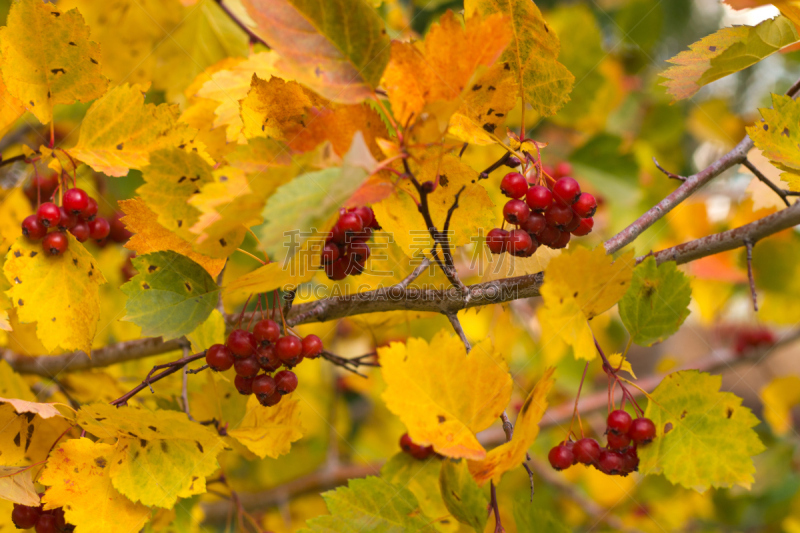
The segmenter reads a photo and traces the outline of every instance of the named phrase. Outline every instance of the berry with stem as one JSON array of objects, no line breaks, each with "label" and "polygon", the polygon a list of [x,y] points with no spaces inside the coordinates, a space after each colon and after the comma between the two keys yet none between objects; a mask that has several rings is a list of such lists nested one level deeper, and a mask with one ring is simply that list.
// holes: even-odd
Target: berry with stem
[{"label": "berry with stem", "polygon": [[42,239],[42,246],[46,254],[57,256],[61,255],[68,248],[68,239],[63,233],[55,231],[48,234]]},{"label": "berry with stem", "polygon": [[250,377],[250,378],[238,375],[235,376],[234,383],[235,387],[240,394],[245,395],[249,395],[253,393],[252,389],[254,378]]},{"label": "berry with stem", "polygon": [[621,409],[610,412],[607,418],[607,425],[608,431],[620,435],[627,434],[632,422],[631,416],[625,411]]},{"label": "berry with stem", "polygon": [[522,200],[512,199],[506,203],[503,209],[503,213],[505,220],[511,224],[516,225],[524,223],[528,218],[530,214],[530,211],[527,205]]},{"label": "berry with stem", "polygon": [[530,188],[529,188],[525,196],[526,203],[532,211],[545,211],[552,203],[553,198],[552,193],[548,188],[540,185],[536,185]]},{"label": "berry with stem", "polygon": [[633,420],[628,431],[628,434],[637,445],[642,445],[650,443],[655,438],[656,432],[655,424],[648,418],[639,418]]},{"label": "berry with stem", "polygon": [[85,191],[79,188],[72,188],[65,191],[63,196],[62,203],[65,209],[71,214],[76,215],[80,215],[82,211],[88,207],[89,196]]},{"label": "berry with stem", "polygon": [[36,214],[44,228],[56,228],[60,220],[60,208],[51,202],[46,202],[41,204],[37,210]]},{"label": "berry with stem", "polygon": [[275,374],[276,391],[283,395],[291,393],[297,388],[298,382],[296,374],[290,370],[283,370]]},{"label": "berry with stem", "polygon": [[531,246],[532,240],[528,233],[520,229],[515,229],[508,233],[507,249],[510,254],[517,256],[523,256]]},{"label": "berry with stem", "polygon": [[500,254],[506,251],[507,245],[507,241],[509,232],[500,228],[494,228],[487,233],[486,242],[489,249],[493,254]]},{"label": "berry with stem", "polygon": [[231,353],[237,358],[245,358],[250,356],[255,352],[256,344],[257,344],[254,335],[248,331],[241,329],[235,329],[228,336],[226,344]]},{"label": "berry with stem", "polygon": [[597,208],[597,204],[594,196],[588,193],[582,193],[578,198],[578,200],[571,206],[574,213],[581,218],[587,218],[592,217],[595,213]]},{"label": "berry with stem", "polygon": [[323,342],[318,336],[311,334],[303,338],[301,342],[302,346],[302,354],[304,358],[312,359],[317,357],[323,352]]},{"label": "berry with stem", "polygon": [[566,206],[570,206],[576,202],[581,193],[580,187],[577,181],[570,177],[562,177],[553,184],[553,196],[555,201]]},{"label": "berry with stem", "polygon": [[596,465],[600,456],[601,448],[599,444],[595,439],[589,438],[583,438],[575,442],[572,451],[577,461],[586,465]]},{"label": "berry with stem", "polygon": [[528,191],[529,185],[525,177],[521,174],[517,172],[510,172],[505,175],[501,181],[500,188],[502,193],[509,198],[518,199],[523,197],[526,193]]},{"label": "berry with stem", "polygon": [[285,363],[294,363],[297,357],[302,357],[302,342],[296,336],[288,335],[278,339],[275,345],[275,353],[278,358]]},{"label": "berry with stem", "polygon": [[233,365],[235,360],[232,354],[226,346],[221,344],[214,344],[206,351],[206,362],[212,370],[219,371],[224,371],[230,369]]},{"label": "berry with stem", "polygon": [[566,445],[562,444],[554,447],[548,452],[548,458],[551,465],[555,470],[564,470],[573,464],[575,458],[573,452]]},{"label": "berry with stem", "polygon": [[280,327],[278,323],[270,319],[264,319],[257,322],[253,328],[253,334],[257,343],[264,345],[268,345],[277,341],[280,337]]}]

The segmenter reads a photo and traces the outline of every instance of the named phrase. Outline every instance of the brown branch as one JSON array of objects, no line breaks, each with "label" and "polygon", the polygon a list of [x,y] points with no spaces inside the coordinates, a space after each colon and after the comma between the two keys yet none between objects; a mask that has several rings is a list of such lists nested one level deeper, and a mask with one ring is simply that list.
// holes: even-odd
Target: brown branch
[{"label": "brown branch", "polygon": [[377,362],[367,361],[365,359],[373,358],[377,355],[374,352],[353,358],[346,358],[332,353],[328,351],[324,351],[320,354],[322,358],[327,360],[333,364],[362,377],[366,378],[366,376],[358,372],[357,368],[362,366],[373,367],[378,367],[380,366]]},{"label": "brown branch", "polygon": [[685,181],[686,179],[685,177],[678,175],[668,171],[661,166],[654,156],[652,159],[656,167],[664,174],[671,179],[675,179],[679,181]]},{"label": "brown branch", "polygon": [[751,162],[747,159],[745,159],[742,164],[755,175],[757,179],[766,185],[778,195],[787,207],[791,205],[787,198],[787,192],[780,188],[770,180]]},{"label": "brown branch", "polygon": [[22,154],[6,159],[2,159],[1,155],[0,158],[0,167],[12,164],[18,161],[25,161],[26,159],[26,155]]},{"label": "brown branch", "polygon": [[490,481],[490,492],[491,496],[490,503],[490,508],[493,513],[495,517],[495,526],[494,533],[505,533],[505,530],[501,524],[501,520],[495,486],[493,482],[494,481]]},{"label": "brown branch", "polygon": [[[143,381],[137,386],[127,393],[110,403],[117,406],[126,405],[128,400],[144,389],[149,388],[153,393],[152,384],[180,370],[190,363],[194,361],[205,357],[205,351],[196,354],[184,357],[169,363],[154,366]],[[153,375],[158,369],[165,369],[157,374]]]},{"label": "brown branch", "polygon": [[249,36],[251,43],[260,43],[269,49],[271,49],[270,45],[260,36],[256,33],[234,14],[230,8],[224,4],[223,0],[215,0],[217,4],[233,22],[237,25]]},{"label": "brown branch", "polygon": [[465,347],[467,354],[471,351],[472,347],[464,331],[456,314],[446,314],[446,316],[450,322],[453,328],[458,335]]},{"label": "brown branch", "polygon": [[751,240],[747,239],[744,241],[746,248],[746,253],[748,276],[751,294],[754,310],[756,313],[758,310],[756,287],[753,271],[752,264],[752,253],[754,244]]}]

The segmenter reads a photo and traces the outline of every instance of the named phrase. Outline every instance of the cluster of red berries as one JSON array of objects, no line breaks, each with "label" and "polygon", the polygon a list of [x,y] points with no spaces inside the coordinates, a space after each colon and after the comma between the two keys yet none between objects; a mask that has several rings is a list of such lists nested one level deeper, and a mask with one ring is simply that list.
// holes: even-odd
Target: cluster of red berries
[{"label": "cluster of red berries", "polygon": [[321,254],[321,262],[327,276],[332,280],[340,280],[349,275],[361,275],[371,251],[367,242],[372,236],[373,230],[380,229],[372,209],[366,205],[354,208],[341,208],[338,219],[331,232],[327,238]]},{"label": "cluster of red berries", "polygon": [[501,191],[510,199],[503,208],[504,220],[515,227],[509,231],[497,227],[488,232],[486,241],[491,253],[498,254],[507,252],[514,256],[529,257],[534,254],[540,244],[554,249],[563,248],[569,243],[571,235],[584,236],[589,234],[593,227],[593,216],[597,207],[597,202],[591,194],[581,192],[580,186],[576,180],[569,176],[571,169],[570,164],[562,163],[548,173],[542,172],[537,174],[546,177],[531,185],[523,173],[511,172],[505,175],[501,182]]},{"label": "cluster of red berries", "polygon": [[[256,323],[252,332],[242,329],[234,329],[228,337],[225,345],[217,344],[210,347],[206,353],[206,361],[209,367],[216,371],[224,371],[233,367],[236,374],[234,385],[242,395],[256,394],[259,402],[265,406],[273,406],[279,403],[282,396],[293,392],[299,383],[296,374],[290,370],[306,358],[313,359],[319,356],[323,350],[323,344],[320,338],[314,334],[301,338],[291,335],[282,336],[278,323],[268,318]],[[282,366],[288,368],[274,374]]]},{"label": "cluster of red berries", "polygon": [[40,204],[35,215],[31,215],[25,218],[22,224],[22,233],[33,241],[41,241],[45,253],[56,256],[60,255],[68,248],[68,240],[63,232],[69,231],[79,242],[83,242],[90,238],[99,241],[106,239],[111,231],[111,223],[103,217],[97,217],[98,203],[80,188],[72,188],[64,191],[61,207],[50,201]]},{"label": "cluster of red berries", "polygon": [[593,466],[605,474],[626,476],[638,469],[639,460],[636,447],[648,444],[655,438],[656,430],[654,423],[649,419],[644,417],[633,420],[631,416],[624,410],[615,410],[608,415],[607,424],[607,447],[603,450],[596,440],[591,438],[582,438],[575,442],[567,441],[552,448],[548,454],[548,458],[552,467],[557,470],[563,470],[575,464],[580,463]]},{"label": "cluster of red berries", "polygon": [[427,459],[429,457],[434,454],[433,447],[431,446],[424,447],[413,442],[407,432],[400,437],[400,446],[403,452],[407,453],[416,459],[421,460]]},{"label": "cluster of red berries", "polygon": [[44,510],[42,506],[34,507],[26,506],[19,504],[14,504],[11,517],[14,524],[18,529],[26,529],[35,528],[36,533],[55,533],[60,532],[64,533],[74,531],[74,526],[66,523],[64,513],[62,508],[58,508],[53,510]]},{"label": "cluster of red berries", "polygon": [[748,350],[760,347],[767,347],[772,345],[776,342],[776,338],[773,332],[765,328],[747,328],[736,331],[734,350],[737,355],[742,355]]}]

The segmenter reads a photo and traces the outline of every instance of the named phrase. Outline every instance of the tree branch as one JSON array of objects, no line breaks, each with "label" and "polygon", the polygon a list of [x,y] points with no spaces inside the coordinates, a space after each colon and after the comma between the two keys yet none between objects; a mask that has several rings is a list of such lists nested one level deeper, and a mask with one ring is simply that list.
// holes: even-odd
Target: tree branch
[{"label": "tree branch", "polygon": [[780,197],[787,207],[791,205],[787,198],[787,192],[780,188],[770,180],[751,162],[747,159],[745,159],[742,164],[755,175],[757,179],[758,179],[776,193]]},{"label": "tree branch", "polygon": [[226,6],[223,0],[215,0],[218,5],[235,24],[236,24],[249,36],[251,43],[260,43],[269,49],[271,49],[270,45],[261,37],[257,34],[234,14],[228,6]]}]

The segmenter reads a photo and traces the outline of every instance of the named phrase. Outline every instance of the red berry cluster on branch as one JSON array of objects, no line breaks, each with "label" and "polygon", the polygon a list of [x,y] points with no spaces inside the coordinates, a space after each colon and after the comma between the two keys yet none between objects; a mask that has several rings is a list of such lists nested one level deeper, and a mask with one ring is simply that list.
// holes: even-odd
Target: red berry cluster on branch
[{"label": "red berry cluster on branch", "polygon": [[547,166],[540,172],[534,170],[538,177],[536,183],[531,185],[523,173],[511,172],[505,175],[501,182],[501,191],[510,199],[503,208],[504,220],[515,227],[509,231],[502,228],[495,228],[488,232],[486,240],[490,251],[495,254],[508,253],[515,256],[530,257],[541,244],[556,249],[566,247],[572,236],[584,236],[589,234],[593,227],[593,216],[597,207],[596,199],[589,193],[582,193],[578,182],[570,176],[572,167],[563,162],[554,170],[547,171]]},{"label": "red berry cluster on branch", "polygon": [[434,454],[433,447],[431,446],[424,447],[413,442],[407,432],[400,437],[400,446],[403,452],[407,453],[416,459],[421,460],[427,459],[429,457]]},{"label": "red berry cluster on branch", "polygon": [[[290,370],[304,359],[314,359],[323,352],[323,343],[317,335],[309,335],[302,338],[289,334],[282,336],[279,324],[271,319],[262,319],[254,325],[252,333],[245,329],[236,329],[231,332],[225,345],[217,344],[210,347],[206,353],[206,362],[210,368],[216,371],[224,371],[233,367],[236,374],[234,385],[241,394],[246,395],[255,394],[262,405],[273,406],[279,403],[282,396],[293,392],[299,383],[296,374]],[[278,371],[283,365],[287,369]]]},{"label": "red berry cluster on branch", "polygon": [[60,532],[64,533],[74,531],[74,526],[66,523],[64,513],[62,508],[50,510],[44,510],[42,506],[34,507],[26,506],[19,504],[14,504],[11,516],[12,521],[18,529],[26,529],[35,528],[36,533],[55,533]]},{"label": "red berry cluster on branch", "polygon": [[744,354],[747,350],[762,347],[772,346],[776,342],[776,338],[773,332],[765,328],[746,328],[737,330],[735,339],[734,352],[738,355]]},{"label": "red berry cluster on branch", "polygon": [[374,230],[380,229],[372,209],[366,205],[354,208],[341,208],[338,220],[326,240],[321,256],[321,262],[327,276],[332,280],[340,280],[350,275],[360,275],[363,271],[370,252],[368,242]]},{"label": "red berry cluster on branch", "polygon": [[604,450],[594,438],[582,438],[574,442],[569,440],[552,448],[548,455],[551,466],[557,470],[563,470],[577,463],[593,466],[605,474],[626,476],[638,469],[639,460],[637,450],[639,446],[649,444],[655,438],[656,430],[654,423],[649,418],[641,417],[634,420],[626,411],[620,409],[610,412],[607,419],[607,445]]}]

